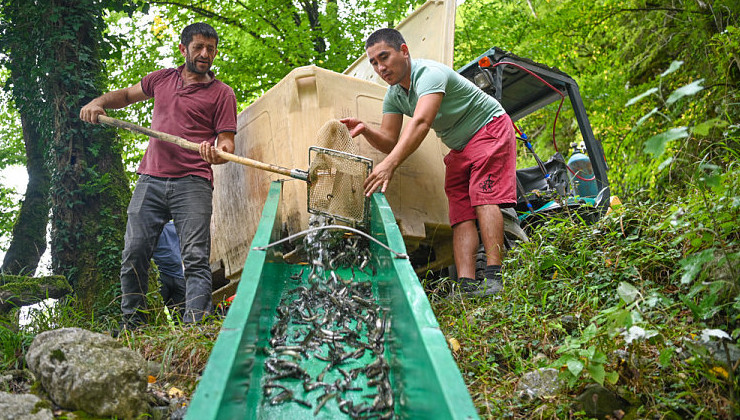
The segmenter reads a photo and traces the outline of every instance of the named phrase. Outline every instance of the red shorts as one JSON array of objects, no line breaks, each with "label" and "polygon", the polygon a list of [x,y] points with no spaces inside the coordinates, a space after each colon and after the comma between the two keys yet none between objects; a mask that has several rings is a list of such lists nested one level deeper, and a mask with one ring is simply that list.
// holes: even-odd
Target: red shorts
[{"label": "red shorts", "polygon": [[506,114],[496,117],[477,132],[462,150],[452,150],[443,158],[446,166],[445,189],[449,204],[449,214],[451,227],[464,221],[477,219],[474,206],[489,204],[498,205],[503,208],[516,205],[516,139],[511,118]]}]

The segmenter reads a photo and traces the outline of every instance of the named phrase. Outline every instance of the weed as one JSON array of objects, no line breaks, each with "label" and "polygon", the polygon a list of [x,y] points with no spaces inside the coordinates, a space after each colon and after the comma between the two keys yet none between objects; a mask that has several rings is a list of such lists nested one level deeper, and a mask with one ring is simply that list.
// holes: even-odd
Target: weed
[{"label": "weed", "polygon": [[159,382],[168,382],[187,392],[194,392],[195,385],[207,362],[209,355],[221,326],[221,321],[215,317],[208,322],[193,327],[181,326],[159,326],[149,327],[138,330],[133,334],[126,334],[121,337],[122,342],[130,348],[139,352],[146,359],[159,365]]},{"label": "weed", "polygon": [[[641,418],[734,418],[740,411],[735,396],[738,389],[737,362],[721,356],[723,349],[707,350],[708,345],[697,338],[705,331],[720,331],[729,337],[722,344],[733,347],[739,333],[740,309],[736,271],[739,246],[736,229],[724,221],[737,219],[739,175],[732,167],[728,172],[719,173],[713,200],[703,200],[700,194],[677,194],[668,206],[647,197],[639,197],[591,226],[552,219],[531,233],[531,240],[510,251],[506,261],[505,290],[499,298],[454,301],[431,298],[432,304],[445,336],[457,338],[462,347],[454,355],[481,415],[487,418],[586,418],[571,402],[589,382],[602,384],[630,402],[633,416]],[[568,386],[555,396],[530,400],[520,399],[516,384],[523,373],[544,366],[557,367]]]},{"label": "weed", "polygon": [[13,329],[4,324],[0,324],[0,372],[15,369],[22,369],[26,366],[23,356],[32,342],[33,336],[26,332]]}]

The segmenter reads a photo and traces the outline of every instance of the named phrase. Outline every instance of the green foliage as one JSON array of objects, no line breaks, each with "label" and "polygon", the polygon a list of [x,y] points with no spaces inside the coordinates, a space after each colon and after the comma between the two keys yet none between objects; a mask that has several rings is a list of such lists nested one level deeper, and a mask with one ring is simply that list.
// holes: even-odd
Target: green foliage
[{"label": "green foliage", "polygon": [[160,366],[160,373],[156,380],[166,384],[172,384],[190,395],[194,392],[199,378],[205,368],[210,353],[215,342],[215,337],[219,332],[222,324],[221,320],[215,319],[199,327],[189,328],[181,326],[152,326],[143,331],[132,334],[126,334],[119,339],[127,346],[137,351],[148,360]]},{"label": "green foliage", "polygon": [[[715,200],[705,201],[696,193],[676,197],[672,206],[646,199],[625,204],[592,226],[553,219],[532,233],[531,240],[510,251],[505,262],[505,292],[499,299],[447,300],[429,296],[445,336],[457,339],[463,348],[454,355],[483,417],[498,418],[507,413],[514,418],[529,418],[545,413],[559,419],[567,416],[561,409],[590,382],[602,384],[632,402],[637,418],[668,416],[691,417],[702,412],[701,418],[728,418],[740,408],[730,397],[739,384],[729,371],[699,336],[726,335],[736,340],[740,308],[737,268],[740,248],[737,230],[730,221],[738,219],[737,189],[740,185],[737,170],[717,174]],[[548,365],[559,370],[568,387],[553,397],[528,401],[517,398],[516,382],[524,372]]]},{"label": "green foliage", "polygon": [[14,330],[3,322],[0,325],[0,372],[12,369],[21,369],[25,367],[25,362],[23,356],[32,342],[33,336],[27,332]]},{"label": "green foliage", "polygon": [[149,29],[164,42],[167,57],[181,64],[182,58],[177,48],[180,30],[192,21],[203,20],[215,27],[220,35],[219,52],[214,68],[219,78],[234,88],[239,103],[249,103],[258,97],[296,67],[314,65],[336,71],[342,71],[364,52],[363,40],[371,29],[397,24],[412,6],[422,4],[419,0],[345,1],[320,2],[316,1],[295,2],[281,1],[255,2],[214,2],[204,5],[186,1],[152,1],[155,20]]},{"label": "green foliage", "polygon": [[[22,165],[26,163],[23,141],[23,135],[19,116],[11,95],[6,89],[2,89],[0,95],[0,171],[14,165]],[[20,200],[15,191],[7,186],[0,186],[0,250],[7,251],[8,241],[20,207]],[[8,67],[0,67],[0,81],[5,87],[9,83],[10,73]],[[2,26],[2,20],[0,16],[0,30]]]},{"label": "green foliage", "polygon": [[[738,148],[736,129],[722,133],[716,128],[736,124],[740,107],[736,107],[740,64],[737,52],[738,15],[736,0],[676,4],[668,1],[651,2],[602,0],[588,3],[565,1],[519,1],[503,3],[486,0],[469,0],[458,6],[455,67],[466,64],[494,45],[533,60],[555,66],[578,80],[594,133],[602,142],[613,182],[612,193],[627,195],[648,187],[662,192],[691,175],[683,170],[709,152],[713,157],[727,156],[716,147]],[[542,156],[550,156],[552,139],[544,139],[536,148]],[[557,122],[560,131],[556,137],[568,139],[566,129],[571,119],[565,117]],[[718,125],[707,135],[700,136],[691,128],[701,125],[704,133],[708,120]],[[530,132],[553,124],[554,112],[548,120],[533,122]],[[663,156],[655,162],[653,154]],[[645,141],[651,140],[645,151]]]},{"label": "green foliage", "polygon": [[[6,91],[0,91],[0,121],[3,121],[0,125],[0,170],[12,165],[21,165],[25,163],[25,156],[23,144],[23,136],[20,124],[20,119],[11,97]],[[6,69],[0,68],[0,80],[4,84],[7,80],[9,75]]]},{"label": "green foliage", "polygon": [[563,346],[556,352],[563,355],[552,364],[558,368],[564,366],[568,369],[562,371],[567,375],[569,386],[574,386],[579,379],[584,375],[603,386],[605,379],[612,384],[616,383],[619,375],[615,372],[606,373],[605,366],[607,362],[607,357],[605,353],[599,350],[596,345],[590,343],[596,338],[598,331],[595,324],[590,324],[583,332],[579,338],[567,337]]},{"label": "green foliage", "polygon": [[[0,237],[8,238],[3,233],[11,232],[17,215],[18,207],[18,195],[14,189],[0,186]],[[0,250],[7,250],[8,243],[4,240],[0,240]]]}]

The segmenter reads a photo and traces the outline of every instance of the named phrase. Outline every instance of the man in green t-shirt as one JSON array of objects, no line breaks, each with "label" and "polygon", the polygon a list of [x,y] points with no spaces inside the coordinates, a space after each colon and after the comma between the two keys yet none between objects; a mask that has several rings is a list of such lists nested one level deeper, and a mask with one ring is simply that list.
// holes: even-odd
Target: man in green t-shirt
[{"label": "man in green t-shirt", "polygon": [[[449,205],[450,223],[453,229],[453,248],[460,289],[467,294],[479,296],[494,295],[502,290],[501,271],[501,252],[504,240],[503,219],[500,208],[516,205],[516,142],[512,122],[498,101],[483,92],[466,79],[445,65],[429,60],[411,59],[408,47],[400,33],[393,29],[385,28],[372,33],[366,42],[366,52],[375,72],[390,85],[383,102],[383,117],[379,130],[353,118],[343,119],[353,137],[362,134],[372,146],[389,155],[376,166],[365,182],[365,193],[369,195],[376,190],[385,191],[396,168],[417,149],[431,128],[451,150],[444,160],[446,166],[445,187]],[[479,230],[486,254],[487,262],[485,280],[475,280],[475,258],[479,245]],[[402,129],[404,115],[411,117]]]}]

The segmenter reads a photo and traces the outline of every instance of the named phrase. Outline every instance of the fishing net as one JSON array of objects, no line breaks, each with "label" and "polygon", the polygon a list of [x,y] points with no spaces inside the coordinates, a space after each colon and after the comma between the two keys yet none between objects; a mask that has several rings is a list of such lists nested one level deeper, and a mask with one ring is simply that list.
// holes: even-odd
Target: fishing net
[{"label": "fishing net", "polygon": [[327,215],[342,221],[361,226],[366,224],[369,211],[369,203],[364,194],[364,189],[363,185],[372,168],[372,160],[357,155],[357,145],[350,135],[349,131],[346,126],[337,120],[330,120],[321,127],[317,134],[316,145],[309,148],[308,192],[308,209],[310,213]]},{"label": "fishing net", "polygon": [[[308,211],[315,214],[325,215],[354,225],[363,226],[368,222],[369,204],[363,192],[363,184],[372,169],[372,160],[357,155],[357,145],[352,138],[346,126],[337,120],[330,120],[322,126],[317,135],[316,146],[309,148],[309,172],[269,164],[223,152],[218,153],[222,158],[252,167],[308,181]],[[184,148],[197,151],[198,145],[179,137],[149,129],[102,115],[97,118],[103,123],[141,133],[176,144]]]}]

